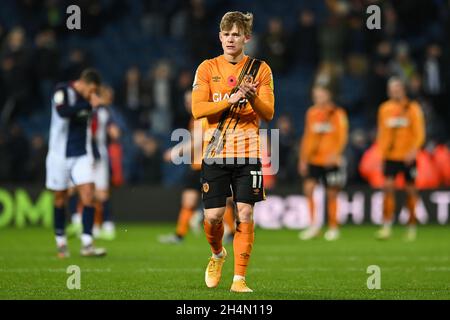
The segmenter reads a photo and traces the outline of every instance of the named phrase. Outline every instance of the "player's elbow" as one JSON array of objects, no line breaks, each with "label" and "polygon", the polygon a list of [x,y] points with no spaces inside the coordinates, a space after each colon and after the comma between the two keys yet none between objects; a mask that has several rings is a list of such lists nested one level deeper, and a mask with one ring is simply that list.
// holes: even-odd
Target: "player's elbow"
[{"label": "player's elbow", "polygon": [[272,120],[274,116],[274,110],[273,108],[264,113],[263,118],[266,122],[268,122]]},{"label": "player's elbow", "polygon": [[203,116],[200,111],[198,107],[193,103],[192,106],[192,108],[191,112],[194,119],[197,120],[203,117]]}]

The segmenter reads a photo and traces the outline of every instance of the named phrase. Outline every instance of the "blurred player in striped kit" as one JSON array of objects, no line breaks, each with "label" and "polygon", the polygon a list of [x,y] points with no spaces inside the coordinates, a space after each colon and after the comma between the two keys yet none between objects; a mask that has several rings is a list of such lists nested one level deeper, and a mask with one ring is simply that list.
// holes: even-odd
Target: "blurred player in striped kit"
[{"label": "blurred player in striped kit", "polygon": [[[120,129],[113,121],[108,106],[113,103],[114,93],[111,87],[103,85],[100,89],[100,95],[104,101],[104,106],[100,107],[92,113],[92,119],[90,128],[92,137],[91,142],[94,159],[94,168],[95,200],[95,221],[93,229],[93,234],[94,238],[106,240],[112,240],[116,237],[115,226],[112,220],[110,197],[110,171],[108,149],[108,136],[117,139],[120,135]],[[74,188],[70,188],[69,208],[72,215],[72,223],[68,228],[68,235],[79,235],[81,230],[81,222],[82,218],[79,208],[79,197]]]},{"label": "blurred player in striped kit", "polygon": [[94,69],[86,69],[76,81],[58,84],[53,94],[52,101],[52,112],[50,130],[49,148],[46,161],[46,187],[54,192],[54,223],[55,235],[59,258],[69,257],[69,253],[65,229],[65,211],[69,185],[73,184],[79,193],[82,206],[82,230],[81,239],[82,245],[81,256],[105,256],[106,249],[94,247],[92,234],[94,218],[94,175],[93,168],[94,160],[91,142],[91,132],[89,128],[91,121],[91,113],[106,102],[97,94],[101,83],[100,75]]}]

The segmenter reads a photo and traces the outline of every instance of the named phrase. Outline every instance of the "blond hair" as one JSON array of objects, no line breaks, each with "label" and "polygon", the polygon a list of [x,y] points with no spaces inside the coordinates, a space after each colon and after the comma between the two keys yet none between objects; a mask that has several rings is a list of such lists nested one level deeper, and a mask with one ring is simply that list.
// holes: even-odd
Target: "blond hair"
[{"label": "blond hair", "polygon": [[239,31],[243,31],[245,36],[250,36],[252,32],[253,22],[253,14],[248,12],[245,14],[241,12],[238,11],[228,12],[222,17],[220,24],[220,31],[228,31],[232,29],[235,24]]}]

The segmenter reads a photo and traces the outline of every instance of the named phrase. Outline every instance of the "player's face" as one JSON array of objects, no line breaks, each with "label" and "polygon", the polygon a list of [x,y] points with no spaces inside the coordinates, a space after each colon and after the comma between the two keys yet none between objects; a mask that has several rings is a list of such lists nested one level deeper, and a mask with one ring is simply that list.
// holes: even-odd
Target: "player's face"
[{"label": "player's face", "polygon": [[244,35],[243,31],[239,30],[235,23],[231,30],[223,30],[219,33],[219,37],[225,54],[232,56],[237,56],[242,53],[245,45],[250,39],[250,37]]},{"label": "player's face", "polygon": [[391,99],[400,100],[404,98],[405,96],[405,89],[403,84],[399,81],[395,81],[391,83],[390,83],[388,87],[388,92],[389,96]]},{"label": "player's face", "polygon": [[317,87],[313,89],[313,100],[314,104],[321,105],[326,104],[330,102],[331,98],[329,91],[325,89],[320,87]]},{"label": "player's face", "polygon": [[97,85],[95,84],[87,83],[81,80],[80,93],[85,99],[89,100],[92,94],[97,93],[99,89]]}]

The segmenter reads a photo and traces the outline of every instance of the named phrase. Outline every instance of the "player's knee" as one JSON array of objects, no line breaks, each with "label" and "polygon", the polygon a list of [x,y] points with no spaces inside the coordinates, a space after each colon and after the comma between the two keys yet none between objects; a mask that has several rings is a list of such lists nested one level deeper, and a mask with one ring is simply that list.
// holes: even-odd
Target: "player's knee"
[{"label": "player's knee", "polygon": [[417,190],[414,184],[409,184],[409,183],[405,186],[405,190],[408,196],[416,196],[417,194]]},{"label": "player's knee", "polygon": [[327,189],[327,194],[328,198],[336,198],[338,195],[339,189],[337,188],[332,187]]},{"label": "player's knee", "polygon": [[182,195],[181,206],[186,209],[193,210],[196,208],[198,201],[198,194],[194,191],[185,191]]},{"label": "player's knee", "polygon": [[80,192],[80,199],[81,201],[83,206],[93,206],[94,204],[94,192],[93,192],[89,190],[85,190],[84,192]]},{"label": "player's knee", "polygon": [[62,207],[66,204],[65,203],[66,198],[65,193],[61,192],[56,192],[54,196],[54,203],[55,207],[61,208]]},{"label": "player's knee", "polygon": [[205,218],[206,221],[211,224],[218,224],[222,222],[225,211],[225,208],[216,208],[212,209],[206,209],[204,214]]},{"label": "player's knee", "polygon": [[310,181],[305,181],[303,188],[304,194],[307,197],[311,197],[313,194],[315,185],[314,182]]},{"label": "player's knee", "polygon": [[95,192],[95,199],[100,202],[104,202],[104,201],[108,200],[109,196],[109,195],[108,191],[107,191],[100,190]]},{"label": "player's knee", "polygon": [[248,204],[239,204],[238,207],[238,217],[240,222],[251,222],[253,219],[253,206],[252,206]]},{"label": "player's knee", "polygon": [[388,179],[387,179],[384,184],[383,191],[386,193],[393,193],[395,190],[395,184],[394,180]]}]

